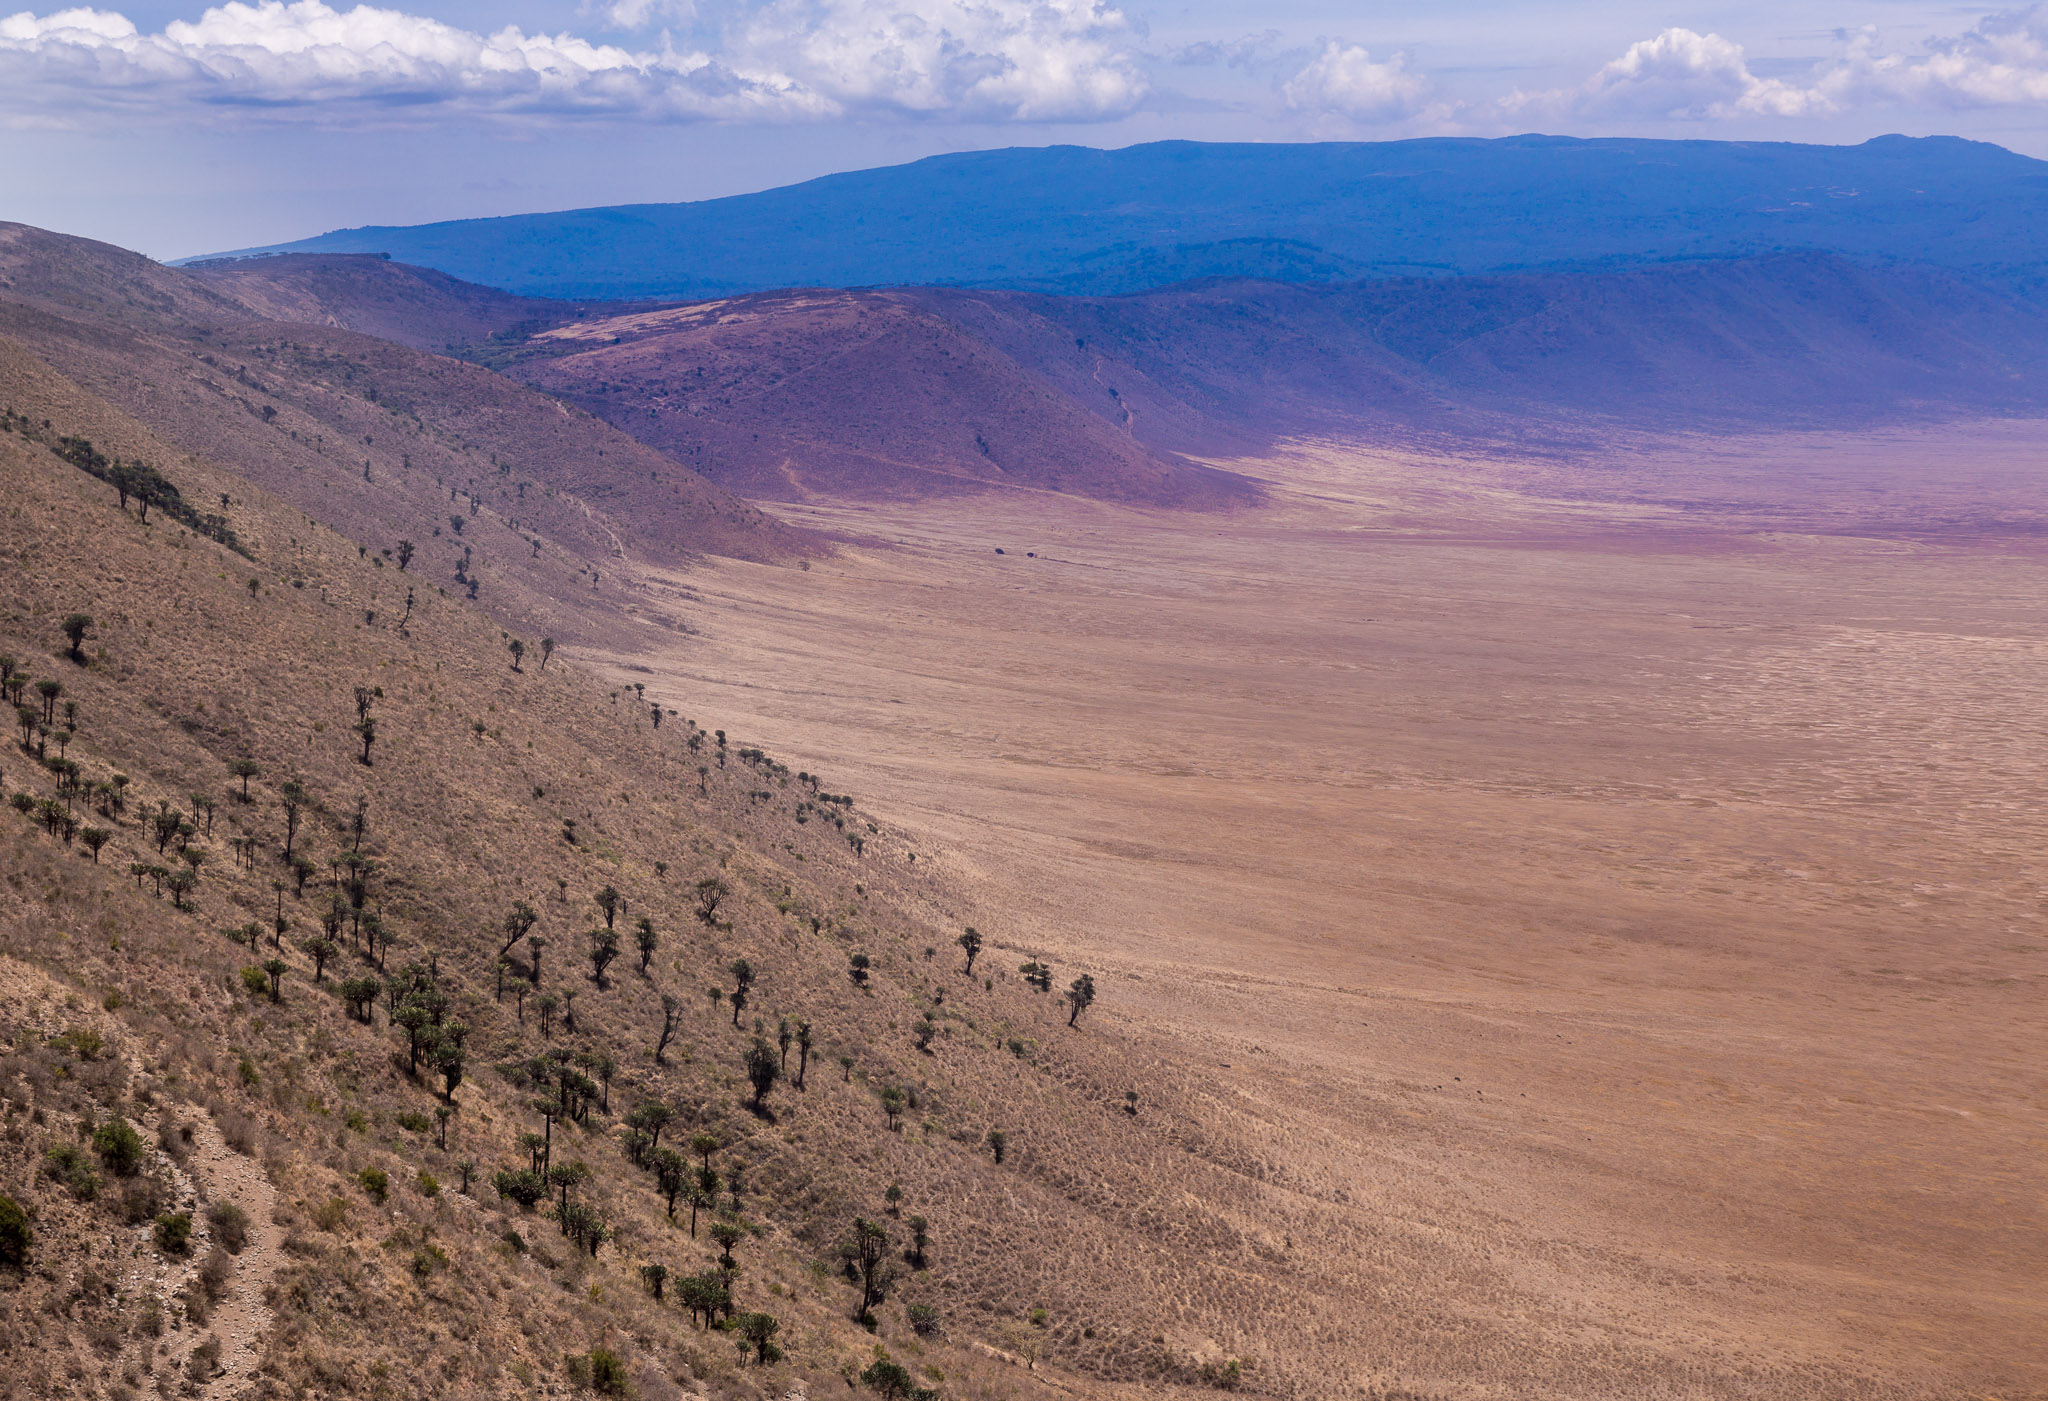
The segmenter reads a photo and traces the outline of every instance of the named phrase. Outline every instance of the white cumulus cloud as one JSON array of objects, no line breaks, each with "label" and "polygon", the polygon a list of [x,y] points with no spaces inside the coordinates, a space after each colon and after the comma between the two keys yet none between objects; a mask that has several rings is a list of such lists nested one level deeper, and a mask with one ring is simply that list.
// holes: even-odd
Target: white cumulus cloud
[{"label": "white cumulus cloud", "polygon": [[744,63],[781,72],[844,109],[1005,120],[1088,120],[1120,115],[1136,106],[1148,87],[1134,54],[1128,22],[1121,12],[1098,0],[777,0],[736,24],[727,44]]},{"label": "white cumulus cloud", "polygon": [[[655,44],[628,48],[561,33],[528,35],[515,26],[484,35],[406,12],[364,5],[338,11],[319,0],[235,0],[147,34],[119,13],[87,9],[0,17],[0,104],[21,116],[82,110],[192,108],[340,120],[368,111],[389,115],[441,108],[506,114],[605,115],[660,119],[787,120],[851,115],[959,117],[1025,121],[1101,117],[1128,111],[1146,92],[1121,13],[1097,0],[786,0],[737,13],[701,47],[676,47],[665,31]],[[621,29],[688,14],[686,7],[658,0],[611,0],[603,17]]]},{"label": "white cumulus cloud", "polygon": [[1914,51],[1887,50],[1877,29],[1867,27],[1844,36],[1843,49],[1812,67],[1802,82],[1763,77],[1751,70],[1743,46],[1719,35],[1675,27],[1635,44],[1576,87],[1536,93],[1514,93],[1491,106],[1509,121],[1534,119],[1612,124],[1645,121],[1823,117],[1858,108],[1900,106],[1941,109],[2048,106],[2048,7],[2038,6],[1988,16],[1963,34],[1929,40]]},{"label": "white cumulus cloud", "polygon": [[1929,41],[1918,54],[1884,53],[1875,29],[1863,29],[1851,37],[1847,55],[1822,73],[1819,87],[1841,102],[1878,100],[1944,108],[2008,106],[2048,106],[2048,18],[2038,6],[1988,16],[1962,35]]},{"label": "white cumulus cloud", "polygon": [[1740,116],[1797,117],[1819,115],[1835,110],[1831,99],[1815,89],[1757,76],[1750,70],[1743,46],[1716,34],[1675,27],[1634,44],[1576,88],[1533,94],[1513,94],[1499,104],[1509,113],[1604,121],[1618,119],[1673,119],[1706,120]]},{"label": "white cumulus cloud", "polygon": [[586,3],[584,12],[595,12],[614,29],[638,30],[660,23],[688,23],[696,18],[695,0],[607,0],[594,6]]},{"label": "white cumulus cloud", "polygon": [[1362,122],[1381,123],[1396,121],[1418,114],[1428,102],[1432,86],[1425,76],[1410,70],[1405,55],[1397,54],[1383,61],[1374,59],[1367,48],[1328,39],[1323,50],[1282,86],[1282,95],[1291,107],[1306,112],[1336,114]]}]

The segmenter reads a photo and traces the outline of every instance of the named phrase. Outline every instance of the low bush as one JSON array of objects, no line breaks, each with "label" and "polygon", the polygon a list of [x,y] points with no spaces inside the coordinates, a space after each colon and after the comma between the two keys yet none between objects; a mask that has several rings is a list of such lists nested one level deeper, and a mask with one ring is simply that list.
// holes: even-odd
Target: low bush
[{"label": "low bush", "polygon": [[191,1216],[186,1213],[170,1213],[158,1217],[155,1222],[152,1235],[157,1248],[165,1254],[182,1255],[188,1249],[193,1225]]},{"label": "low bush", "polygon": [[24,1268],[31,1257],[34,1234],[27,1212],[10,1196],[0,1193],[0,1263],[18,1270]]},{"label": "low bush", "polygon": [[93,1135],[93,1147],[109,1171],[117,1176],[126,1177],[133,1176],[139,1168],[146,1152],[146,1146],[140,1135],[123,1119],[115,1118],[100,1126]]},{"label": "low bush", "polygon": [[215,1239],[229,1254],[239,1254],[246,1244],[248,1224],[247,1213],[232,1203],[216,1203],[208,1209],[207,1218]]},{"label": "low bush", "polygon": [[86,1154],[73,1144],[58,1144],[46,1153],[45,1170],[49,1176],[62,1183],[77,1200],[92,1201],[98,1195],[100,1180]]}]

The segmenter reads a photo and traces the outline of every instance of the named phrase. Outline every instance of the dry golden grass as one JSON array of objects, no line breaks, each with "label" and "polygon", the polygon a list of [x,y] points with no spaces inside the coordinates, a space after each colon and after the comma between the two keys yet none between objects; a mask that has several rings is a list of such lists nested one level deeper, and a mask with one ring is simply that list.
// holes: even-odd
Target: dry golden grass
[{"label": "dry golden grass", "polygon": [[1189,1314],[1311,1395],[1390,1381],[1458,1395],[2038,1395],[2046,1385],[2039,1045],[2042,1027],[2040,752],[2048,647],[2041,630],[2039,429],[2018,425],[1957,432],[1642,446],[1581,467],[1411,458],[1324,447],[1238,468],[1275,483],[1273,510],[1199,521],[1058,501],[790,508],[791,518],[862,542],[797,578],[730,564],[689,574],[691,645],[622,654],[653,692],[689,693],[803,763],[826,761],[923,841],[961,920],[1024,948],[1109,968],[1103,1022],[1182,1061],[1205,1151],[1239,1169],[1229,1184],[1173,1173],[1153,1195],[1194,1194],[1229,1238],[1160,1234],[1243,1272],[1232,1293],[1165,1279]]},{"label": "dry golden grass", "polygon": [[[256,566],[168,523],[117,511],[111,491],[20,435],[0,436],[8,510],[0,535],[14,587],[0,622],[0,647],[80,707],[70,754],[91,781],[126,772],[132,795],[99,864],[8,810],[0,950],[20,979],[58,989],[7,1003],[5,1190],[39,1213],[38,1263],[8,1304],[48,1345],[19,1361],[18,1395],[181,1388],[198,1324],[148,1334],[146,1290],[122,1290],[88,1310],[74,1299],[104,1227],[40,1170],[46,1153],[87,1117],[127,1116],[145,1132],[207,1112],[264,1165],[284,1237],[271,1308],[260,1351],[254,1394],[497,1395],[561,1388],[564,1356],[610,1340],[654,1397],[698,1381],[734,1397],[843,1386],[876,1344],[849,1321],[852,1293],[823,1262],[856,1213],[879,1215],[889,1182],[933,1225],[931,1269],[905,1279],[883,1311],[880,1340],[967,1395],[1031,1395],[1056,1382],[985,1349],[1128,1377],[1194,1378],[1218,1347],[1188,1333],[1171,1298],[1133,1294],[1124,1275],[1195,1280],[1222,1297],[1231,1273],[1221,1261],[1184,1262],[1177,1240],[1223,1240],[1208,1208],[1156,1196],[1155,1184],[1198,1143],[1165,1073],[1136,1122],[1118,1104],[1147,1057],[1087,1022],[1077,1032],[997,958],[991,988],[962,978],[933,892],[897,832],[852,811],[864,856],[822,817],[795,821],[798,786],[730,757],[698,782],[678,716],[655,734],[637,701],[561,664],[513,672],[497,625],[455,600],[423,600],[406,631],[363,612],[384,571],[261,493],[243,487]],[[434,956],[472,1036],[447,1152],[402,1119],[434,1110],[432,1089],[409,1078],[395,1032],[348,1021],[332,989],[361,963],[346,953],[317,987],[303,945],[316,931],[317,876],[303,902],[285,891],[284,1001],[250,997],[237,971],[258,957],[221,934],[276,909],[278,786],[293,776],[313,795],[300,845],[324,866],[360,796],[368,798],[366,851],[382,866],[371,901],[399,937],[390,965]],[[536,1016],[492,999],[495,922],[521,897],[542,911],[544,989],[581,987],[571,1045],[609,1048],[619,1061],[610,1113],[558,1131],[557,1156],[591,1163],[589,1196],[620,1233],[593,1261],[482,1186],[537,1122],[522,1091],[492,1068],[541,1050]],[[621,1112],[657,1095],[725,1141],[715,1162],[746,1167],[746,1212],[762,1233],[742,1246],[741,1306],[777,1313],[788,1360],[764,1371],[639,1292],[641,1262],[703,1269],[712,1247],[665,1221],[649,1179],[629,1166],[614,1133]],[[804,1093],[778,1088],[767,1119],[746,1112],[738,1059],[749,1038],[703,995],[741,955],[760,971],[747,1020],[810,1017],[821,1044]],[[214,799],[213,829],[189,915],[127,877],[130,861],[158,858],[139,816],[196,791]],[[603,988],[579,971],[582,933],[600,919],[589,893],[610,882],[665,936],[649,979],[620,962]],[[68,402],[110,440],[144,431],[52,379],[13,383],[38,420]],[[113,993],[105,1053],[89,1066],[50,1040]],[[693,919],[688,884],[716,872],[734,887],[721,930]],[[354,686],[381,687],[374,767],[356,762]],[[686,1020],[665,1068],[650,1059],[660,990],[681,996]],[[97,619],[85,667],[63,660],[54,622],[76,609]],[[51,779],[17,749],[0,767],[7,789],[50,793]],[[907,1302],[938,1305],[948,1336],[919,1342],[904,1322]],[[900,1133],[886,1130],[878,1090],[911,1088],[919,1101]],[[912,1046],[911,1024],[929,1010],[943,1027],[930,1055]],[[291,524],[302,532],[284,570],[262,548]],[[260,768],[245,806],[227,765],[246,756]],[[389,1200],[373,1202],[357,1182],[366,1167],[388,1174]],[[237,870],[231,838],[259,838],[255,869]],[[979,1141],[1000,1125],[1012,1144],[1000,1168]],[[465,1156],[483,1176],[470,1199],[452,1191]],[[868,991],[846,976],[854,950],[874,959]],[[499,1239],[514,1225],[533,1248],[509,1254]],[[131,1232],[117,1252],[142,1261],[151,1253]],[[216,484],[185,467],[188,495]]]}]

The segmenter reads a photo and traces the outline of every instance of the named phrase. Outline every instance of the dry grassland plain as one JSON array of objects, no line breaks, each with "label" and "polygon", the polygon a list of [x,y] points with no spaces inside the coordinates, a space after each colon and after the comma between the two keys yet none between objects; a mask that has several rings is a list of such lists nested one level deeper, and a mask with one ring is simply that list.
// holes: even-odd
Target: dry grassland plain
[{"label": "dry grassland plain", "polygon": [[[1212,1070],[1211,1112],[1290,1163],[1305,1205],[1273,1241],[1301,1284],[1305,1332],[1341,1372],[1347,1337],[1368,1333],[1398,1354],[1369,1359],[1419,1386],[1506,1395],[1541,1377],[1555,1393],[1627,1394],[1633,1356],[1692,1359],[1694,1383],[1658,1393],[1876,1395],[2048,1396],[2048,1219],[2043,1064],[2048,916],[2048,427],[1629,445],[1575,465],[1437,458],[1312,443],[1235,467],[1271,484],[1270,508],[1220,515],[1163,515],[1026,493],[776,510],[853,542],[803,572],[722,561],[640,584],[699,631],[583,658],[694,704],[794,766],[810,763],[920,838],[1010,964],[1032,951],[1104,985],[1097,1012]],[[1334,1201],[1373,1224],[1371,1261],[1320,1259],[1314,1213]]]}]

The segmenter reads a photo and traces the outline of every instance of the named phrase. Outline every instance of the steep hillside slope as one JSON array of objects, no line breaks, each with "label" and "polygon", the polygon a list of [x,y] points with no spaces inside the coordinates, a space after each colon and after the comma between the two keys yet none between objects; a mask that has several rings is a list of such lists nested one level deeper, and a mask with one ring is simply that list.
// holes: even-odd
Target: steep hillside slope
[{"label": "steep hillside slope", "polygon": [[[1264,1192],[1185,1110],[1179,1074],[1115,1033],[1099,1008],[1070,1028],[1054,997],[1026,988],[998,930],[969,978],[936,889],[897,833],[741,744],[529,652],[521,669],[496,625],[460,600],[424,599],[402,626],[390,609],[390,575],[292,508],[202,462],[173,473],[185,499],[237,495],[240,554],[131,503],[74,463],[79,433],[125,458],[153,447],[143,426],[33,366],[16,365],[1,386],[0,478],[11,504],[0,538],[17,571],[0,629],[13,683],[55,681],[52,727],[25,724],[0,773],[16,804],[3,815],[0,1192],[26,1210],[32,1238],[4,1296],[0,1344],[20,1395],[121,1396],[190,1379],[208,1394],[552,1395],[612,1353],[642,1396],[757,1396],[843,1388],[888,1349],[918,1383],[964,1394],[1052,1395],[1017,1360],[1032,1355],[1088,1376],[1199,1382],[1278,1316],[1234,1297],[1243,1268],[1262,1268],[1231,1222]],[[645,1265],[722,1280],[739,1311],[778,1319],[769,1364],[654,1295]],[[887,1233],[881,1272],[898,1278],[867,1333],[835,1250],[860,1216]],[[686,1189],[707,1161],[717,1190],[668,1214],[653,1166],[654,1104]],[[515,1199],[532,1132],[546,1136],[552,1166],[583,1165],[526,1210]],[[763,1036],[778,1074],[762,1099],[741,1072]],[[592,957],[614,917],[625,949],[608,967]],[[711,1224],[736,1227],[723,1278]],[[91,614],[75,661],[60,624]],[[808,1044],[776,1045],[785,1018],[808,1027]],[[1166,1173],[1208,1199],[1156,1192]],[[223,1166],[221,1138],[258,1171]]]},{"label": "steep hillside slope", "polygon": [[239,260],[189,268],[190,275],[268,321],[335,326],[426,351],[448,352],[524,325],[536,328],[586,313],[585,307],[514,296],[436,272],[369,255],[302,255]]},{"label": "steep hillside slope", "polygon": [[1717,428],[1749,431],[1930,417],[2033,412],[2048,402],[2048,308],[1994,287],[1927,267],[1864,268],[1839,256],[1784,254],[1609,271],[1443,279],[1387,279],[1327,287],[1217,282],[1120,298],[1062,298],[928,289],[909,294],[1103,415],[1128,419],[1137,435],[1168,452],[1230,442],[1262,444],[1288,433],[1392,426],[1434,434],[1511,438],[1608,424],[1646,430]]},{"label": "steep hillside slope", "polygon": [[1120,298],[1082,298],[925,288],[863,293],[775,293],[599,318],[538,331],[495,359],[511,374],[604,418],[736,491],[758,497],[919,493],[961,481],[1047,488],[1112,499],[1199,506],[1247,499],[1236,480],[1188,466],[1173,454],[1258,451],[1287,436],[1326,434],[1456,445],[1587,446],[1616,431],[1763,430],[2037,411],[2048,404],[2048,312],[2033,302],[1932,268],[1867,269],[1835,256],[1792,254],[1613,271],[1301,285],[1212,281]]},{"label": "steep hillside slope", "polygon": [[[196,268],[203,285],[282,324],[383,334],[408,345],[446,349],[513,374],[631,435],[680,464],[736,493],[761,498],[949,492],[990,486],[1061,492],[1158,506],[1204,508],[1255,502],[1258,490],[1242,478],[1154,451],[943,320],[895,298],[861,294],[801,293],[753,303],[661,308],[642,304],[586,305],[515,298],[382,258],[288,255]],[[426,377],[461,384],[422,386],[414,363],[353,340],[337,347],[382,402],[442,402],[432,415],[474,433],[467,399],[517,397],[513,384],[437,369]],[[612,445],[602,471],[572,463],[579,499],[603,501],[662,470]],[[526,416],[518,432],[493,439],[499,462],[529,457],[537,439],[560,436],[561,423]],[[621,533],[651,524],[642,492]],[[269,347],[247,352],[275,363]]]},{"label": "steep hillside slope", "polygon": [[1256,488],[1241,477],[1163,455],[1002,353],[902,294],[806,291],[605,317],[542,331],[506,364],[507,372],[607,420],[736,492],[755,497],[932,493],[977,486],[1065,492],[1108,500],[1202,509],[1256,501]]},{"label": "steep hillside slope", "polygon": [[176,452],[219,462],[398,563],[406,541],[418,559],[406,572],[567,637],[598,626],[617,611],[588,597],[629,555],[676,561],[706,552],[759,560],[787,559],[811,547],[805,538],[637,440],[484,369],[343,329],[266,321],[199,278],[106,246],[7,225],[0,229],[0,337],[141,418]]},{"label": "steep hillside slope", "polygon": [[1319,281],[1389,272],[1470,273],[1553,263],[1744,255],[1789,248],[1825,249],[1876,261],[1905,258],[1970,269],[2043,264],[2038,231],[2048,216],[2048,165],[1993,146],[1951,138],[1884,137],[1853,146],[1521,136],[1492,140],[1439,138],[1398,142],[1246,145],[1163,142],[1110,151],[1063,147],[961,153],[704,203],[631,206],[336,232],[278,247],[288,251],[381,253],[520,294],[574,298],[701,297],[785,287],[947,284],[1108,296],[1205,275]]}]

